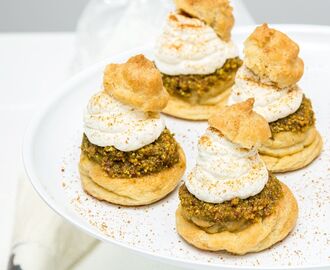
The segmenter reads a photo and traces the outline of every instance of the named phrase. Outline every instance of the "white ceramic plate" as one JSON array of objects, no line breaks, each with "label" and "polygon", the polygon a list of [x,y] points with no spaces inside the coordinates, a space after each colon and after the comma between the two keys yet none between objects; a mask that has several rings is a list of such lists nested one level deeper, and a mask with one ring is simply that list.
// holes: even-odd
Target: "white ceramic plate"
[{"label": "white ceramic plate", "polygon": [[[330,28],[310,26],[291,26],[279,25],[278,28],[288,34],[300,44],[302,57],[305,62],[305,74],[300,83],[306,94],[312,99],[317,118],[317,126],[323,136],[325,144],[323,153],[311,166],[296,172],[279,175],[280,179],[289,185],[298,200],[300,211],[296,228],[290,236],[281,243],[263,252],[239,257],[222,252],[213,253],[200,251],[185,243],[176,233],[174,214],[178,204],[177,190],[160,202],[146,207],[125,208],[98,201],[85,194],[81,187],[77,168],[82,132],[82,120],[83,110],[91,95],[100,90],[105,63],[125,61],[129,56],[139,53],[152,57],[151,48],[141,49],[112,58],[89,69],[72,78],[57,91],[55,97],[41,109],[39,114],[30,126],[25,137],[23,154],[26,171],[33,185],[42,198],[57,212],[75,225],[101,240],[117,244],[157,259],[192,269],[279,269],[326,268],[330,266],[330,152],[329,148],[330,128]],[[191,169],[195,161],[197,137],[205,131],[206,123],[201,122],[197,123],[166,117],[167,125],[174,133],[186,152],[188,164],[187,172]],[[233,39],[240,45],[254,27],[236,28]]]}]

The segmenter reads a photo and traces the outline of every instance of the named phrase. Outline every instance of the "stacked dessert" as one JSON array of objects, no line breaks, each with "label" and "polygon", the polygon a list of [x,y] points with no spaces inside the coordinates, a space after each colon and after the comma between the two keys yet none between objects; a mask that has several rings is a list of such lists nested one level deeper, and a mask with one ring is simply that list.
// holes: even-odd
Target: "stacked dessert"
[{"label": "stacked dessert", "polygon": [[86,192],[99,199],[122,205],[145,205],[159,200],[175,189],[185,170],[185,154],[166,126],[159,112],[167,105],[168,95],[164,89],[160,74],[153,64],[142,55],[138,55],[129,59],[127,63],[121,64],[111,64],[107,66],[104,76],[104,90],[93,96],[89,102],[84,117],[84,134],[81,149],[81,157],[79,166],[82,183]]},{"label": "stacked dessert", "polygon": [[269,123],[272,134],[271,138],[264,142],[259,151],[269,170],[276,172],[283,172],[295,170],[304,167],[313,161],[320,153],[322,149],[322,140],[318,132],[315,127],[315,118],[311,103],[297,83],[303,75],[304,69],[303,61],[299,57],[299,46],[286,35],[274,29],[270,29],[265,23],[264,25],[257,27],[245,42],[244,55],[244,64],[238,71],[229,101],[229,105],[251,98],[255,98],[254,110],[265,118]]},{"label": "stacked dessert", "polygon": [[253,98],[246,101],[224,108],[209,119],[209,127],[199,141],[198,146],[198,156],[196,165],[179,191],[180,203],[176,216],[178,233],[188,242],[201,249],[215,251],[224,250],[237,254],[242,254],[264,250],[286,237],[293,228],[297,219],[298,209],[296,200],[287,186],[282,183],[273,175],[269,173],[263,161],[258,154],[257,147],[269,138],[271,134],[267,121],[252,110],[253,106]]},{"label": "stacked dessert", "polygon": [[221,107],[226,104],[227,99],[230,93],[230,89],[234,82],[235,75],[237,70],[241,65],[241,61],[238,57],[238,51],[231,39],[231,32],[234,22],[234,18],[232,13],[232,9],[227,0],[198,0],[194,1],[188,0],[175,0],[177,11],[169,14],[164,30],[156,45],[155,52],[155,63],[162,75],[164,86],[170,95],[170,100],[163,112],[177,117],[194,120],[206,120]]}]

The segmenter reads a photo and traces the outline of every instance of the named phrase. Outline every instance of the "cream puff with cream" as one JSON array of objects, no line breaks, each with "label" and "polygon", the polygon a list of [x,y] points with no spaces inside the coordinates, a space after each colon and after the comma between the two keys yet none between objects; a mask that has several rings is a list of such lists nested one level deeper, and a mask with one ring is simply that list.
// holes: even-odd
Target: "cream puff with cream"
[{"label": "cream puff with cream", "polygon": [[241,61],[238,56],[238,51],[231,39],[231,32],[234,22],[234,18],[232,13],[232,9],[227,0],[174,0],[178,10],[169,14],[162,34],[158,40],[155,47],[155,63],[162,75],[164,86],[170,95],[170,99],[167,106],[163,111],[168,114],[181,118],[195,120],[206,120],[212,114],[225,104],[230,92],[230,88],[233,84],[236,72],[241,65]]},{"label": "cream puff with cream", "polygon": [[152,203],[161,199],[174,190],[184,173],[185,169],[185,154],[170,132],[166,127],[160,112],[166,105],[168,101],[168,95],[163,86],[160,73],[151,62],[142,55],[130,58],[125,64],[111,64],[107,66],[104,75],[104,89],[91,98],[84,113],[84,132],[79,167],[82,184],[85,191],[89,194],[98,199],[121,205],[143,205]]},{"label": "cream puff with cream", "polygon": [[298,209],[297,203],[289,188],[268,171],[265,164],[259,155],[257,150],[258,146],[269,138],[271,134],[268,123],[264,118],[253,111],[253,98],[241,103],[223,108],[209,119],[209,127],[199,140],[198,147],[198,155],[196,164],[179,190],[180,204],[176,214],[176,226],[178,233],[188,242],[199,249],[215,251],[225,250],[229,252],[242,255],[251,252],[257,252],[265,249],[284,239],[294,227],[297,219]]},{"label": "cream puff with cream", "polygon": [[234,85],[228,103],[233,104],[244,101],[249,98],[255,98],[254,110],[265,118],[269,123],[272,134],[271,138],[264,142],[259,151],[269,170],[273,172],[285,172],[299,169],[311,163],[320,153],[322,149],[322,139],[315,127],[315,118],[311,102],[304,94],[302,89],[297,84],[304,72],[304,64],[301,58],[299,58],[299,46],[286,35],[274,29],[270,29],[266,24],[257,27],[245,42],[244,54],[245,54],[243,66],[237,72]]}]

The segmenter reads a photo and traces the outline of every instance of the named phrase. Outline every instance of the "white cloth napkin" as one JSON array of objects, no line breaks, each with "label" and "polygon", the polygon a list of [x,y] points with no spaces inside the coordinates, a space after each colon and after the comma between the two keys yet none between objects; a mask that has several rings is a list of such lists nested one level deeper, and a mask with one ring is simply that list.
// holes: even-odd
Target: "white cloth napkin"
[{"label": "white cloth napkin", "polygon": [[65,221],[51,210],[48,207],[38,196],[26,178],[24,177],[18,181],[17,203],[17,207],[13,237],[13,243],[11,257],[9,261],[8,270],[20,269],[25,270],[64,270],[69,269],[80,259],[94,248],[98,241],[82,232],[78,230],[70,224]]}]

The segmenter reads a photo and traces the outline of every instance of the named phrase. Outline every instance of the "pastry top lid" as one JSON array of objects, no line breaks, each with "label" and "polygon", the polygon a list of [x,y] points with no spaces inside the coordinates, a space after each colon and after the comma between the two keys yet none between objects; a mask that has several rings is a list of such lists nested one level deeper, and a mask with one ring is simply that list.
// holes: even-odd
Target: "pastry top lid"
[{"label": "pastry top lid", "polygon": [[254,146],[260,144],[265,141],[271,136],[271,132],[267,121],[260,115],[253,111],[254,98],[251,98],[246,101],[222,108],[219,112],[211,116],[208,121],[209,125],[214,128],[218,130],[228,139],[233,142],[241,145],[242,147],[250,149]]},{"label": "pastry top lid", "polygon": [[193,17],[196,17],[212,27],[217,34],[219,36],[225,41],[229,41],[231,37],[231,30],[234,24],[234,18],[231,7],[228,0],[174,0],[177,9],[182,11]]},{"label": "pastry top lid", "polygon": [[163,86],[161,75],[155,65],[142,54],[130,58],[126,63],[120,64],[109,64],[105,69],[103,82],[105,91],[116,99],[124,104],[129,105],[146,112],[159,112],[166,107],[169,97]]},{"label": "pastry top lid", "polygon": [[244,53],[245,55],[244,62],[246,66],[262,79],[270,80],[281,88],[292,85],[298,82],[302,76],[304,71],[304,64],[301,58],[298,57],[299,51],[299,46],[285,34],[274,29],[269,28],[267,24],[263,24],[255,29],[253,33],[248,37],[244,44]]}]

